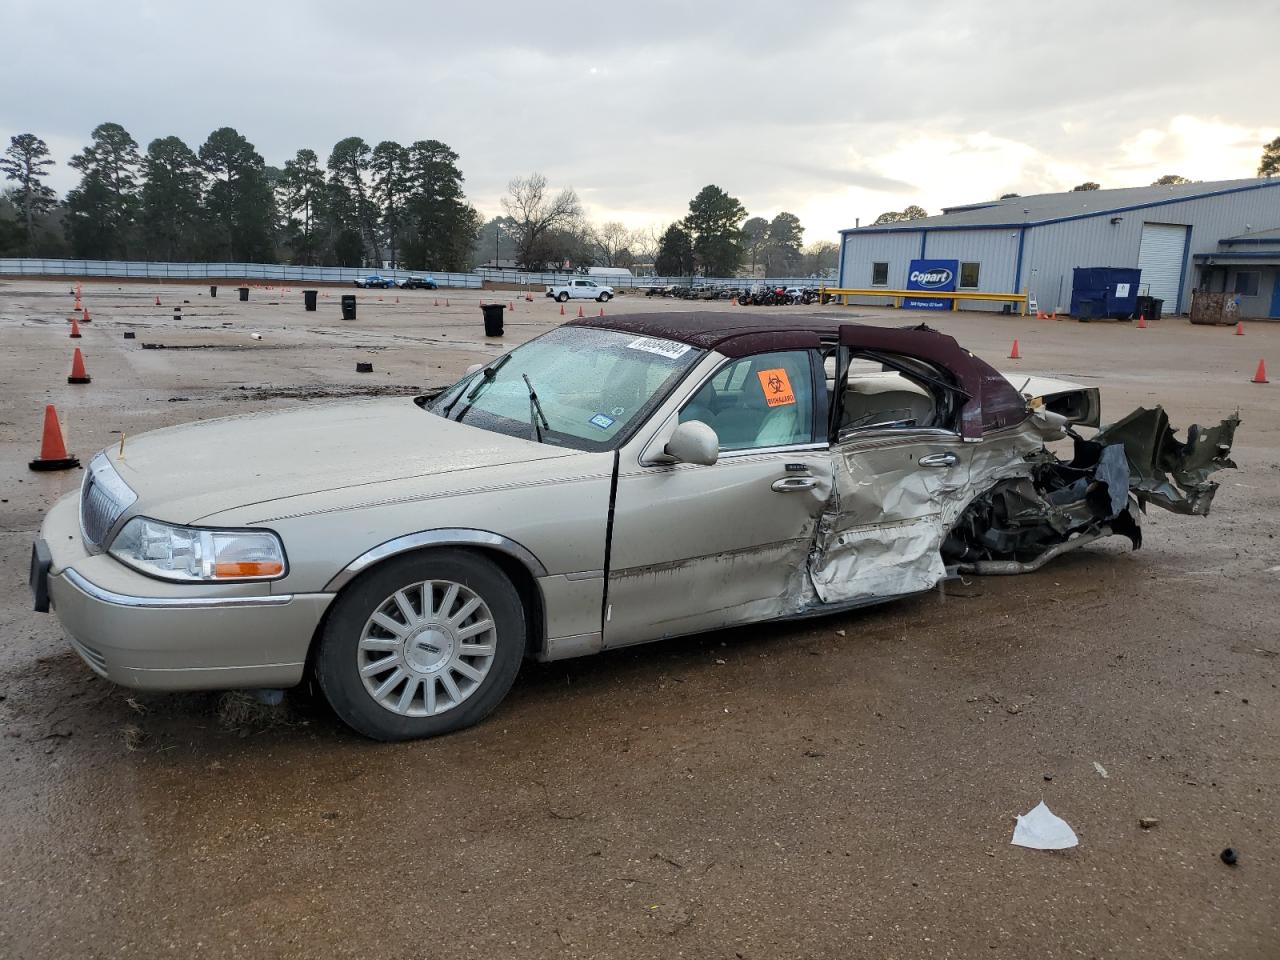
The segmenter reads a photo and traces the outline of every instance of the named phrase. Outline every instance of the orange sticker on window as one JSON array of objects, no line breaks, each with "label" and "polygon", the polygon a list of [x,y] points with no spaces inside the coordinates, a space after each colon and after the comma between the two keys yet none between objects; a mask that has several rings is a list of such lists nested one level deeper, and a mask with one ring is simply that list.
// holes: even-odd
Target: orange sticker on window
[{"label": "orange sticker on window", "polygon": [[766,404],[770,407],[795,404],[796,399],[785,368],[776,368],[761,371],[757,373],[764,395]]}]

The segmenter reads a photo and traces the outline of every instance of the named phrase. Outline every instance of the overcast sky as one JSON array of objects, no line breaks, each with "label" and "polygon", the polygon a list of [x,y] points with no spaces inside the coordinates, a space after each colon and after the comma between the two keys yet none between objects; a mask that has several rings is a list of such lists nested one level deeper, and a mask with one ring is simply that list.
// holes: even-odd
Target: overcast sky
[{"label": "overcast sky", "polygon": [[443,140],[459,152],[469,197],[485,217],[493,216],[510,177],[539,170],[556,186],[576,187],[592,217],[640,227],[681,217],[695,191],[712,181],[739,198],[753,216],[792,210],[806,227],[805,240],[834,239],[836,230],[914,202],[928,209],[998,196],[1063,190],[1087,179],[1114,187],[1143,185],[1168,172],[1206,181],[1254,176],[1263,142],[1280,135],[1280,0],[1071,3],[991,2],[651,2],[642,4],[486,2],[482,3],[225,1],[218,4],[0,0],[4,53],[0,137],[31,131],[47,140],[58,161],[51,183],[62,193],[77,179],[65,163],[103,120],[121,123],[142,144],[172,133],[196,148],[216,126],[235,126],[277,167],[304,146],[324,157],[339,138]]}]

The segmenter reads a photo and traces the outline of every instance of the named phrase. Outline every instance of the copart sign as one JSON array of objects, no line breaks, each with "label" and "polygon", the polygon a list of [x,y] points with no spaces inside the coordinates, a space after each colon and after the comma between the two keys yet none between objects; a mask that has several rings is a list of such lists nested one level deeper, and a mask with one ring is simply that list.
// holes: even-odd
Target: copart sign
[{"label": "copart sign", "polygon": [[[906,289],[924,291],[955,291],[958,272],[958,260],[932,260],[918,259],[911,261]],[[920,309],[949,310],[952,306],[952,298],[924,297],[905,297],[902,305],[907,308]]]}]

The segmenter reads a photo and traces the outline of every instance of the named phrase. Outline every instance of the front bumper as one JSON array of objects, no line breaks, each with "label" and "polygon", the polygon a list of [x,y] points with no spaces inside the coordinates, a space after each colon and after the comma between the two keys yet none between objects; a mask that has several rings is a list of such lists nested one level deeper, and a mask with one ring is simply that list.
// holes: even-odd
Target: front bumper
[{"label": "front bumper", "polygon": [[91,555],[84,549],[77,524],[78,495],[70,495],[50,510],[33,554],[32,589],[38,607],[43,590],[77,652],[97,674],[128,687],[157,690],[221,689],[293,686],[301,680],[310,643],[333,594],[270,594],[268,584],[185,585],[165,583],[142,575],[106,555]]}]

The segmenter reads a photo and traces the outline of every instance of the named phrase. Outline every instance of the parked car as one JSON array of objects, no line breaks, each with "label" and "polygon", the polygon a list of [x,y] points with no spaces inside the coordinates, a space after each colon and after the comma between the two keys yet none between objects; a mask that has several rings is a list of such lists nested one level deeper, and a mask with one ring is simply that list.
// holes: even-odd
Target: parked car
[{"label": "parked car", "polygon": [[[1162,408],[1140,409],[1087,437],[1079,431],[1100,424],[1099,388],[1026,376],[1007,379],[947,336],[924,327],[884,328],[795,315],[692,312],[578,319],[477,367],[438,396],[346,402],[187,424],[124,440],[93,457],[81,489],[50,508],[32,555],[31,582],[37,610],[53,609],[91,670],[124,686],[162,690],[289,687],[310,670],[338,716],[365,736],[389,740],[435,735],[479,722],[505,697],[524,657],[553,660],[744,623],[844,611],[930,590],[951,572],[1000,574],[1032,571],[1059,554],[1113,534],[1140,545],[1139,511],[1152,503],[1179,513],[1207,514],[1216,486],[1208,475],[1227,466],[1236,417],[1177,441]],[[1059,459],[1045,445],[1075,436],[1074,459]]]},{"label": "parked car", "polygon": [[552,285],[547,286],[545,296],[563,303],[571,299],[587,299],[596,300],[602,303],[608,302],[615,295],[612,287],[598,285],[595,281],[587,279],[575,279],[566,284]]},{"label": "parked car", "polygon": [[402,289],[422,289],[433,290],[438,289],[438,284],[432,277],[421,277],[411,276],[397,281],[397,286]]},{"label": "parked car", "polygon": [[392,279],[383,277],[379,275],[371,275],[364,278],[353,281],[355,286],[359,288],[378,288],[387,289],[393,287],[396,282]]}]

